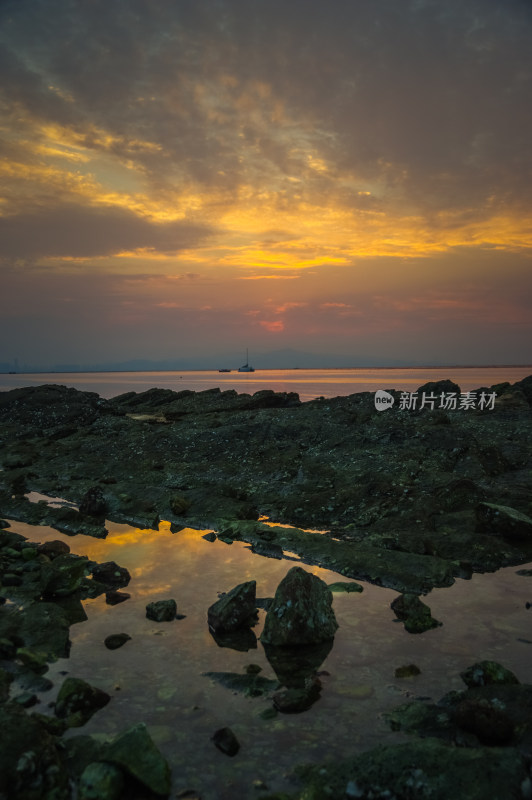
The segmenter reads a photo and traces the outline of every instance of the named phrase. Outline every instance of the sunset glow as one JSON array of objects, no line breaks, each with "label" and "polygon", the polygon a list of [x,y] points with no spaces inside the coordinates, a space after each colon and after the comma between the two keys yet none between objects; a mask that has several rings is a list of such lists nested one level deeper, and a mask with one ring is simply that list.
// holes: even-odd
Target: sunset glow
[{"label": "sunset glow", "polygon": [[251,348],[256,356],[276,350],[313,354],[314,364],[530,363],[532,283],[532,104],[531,9],[519,0],[504,5],[477,0],[405,2],[247,2],[243,0],[115,4],[22,0],[2,4],[0,15],[1,86],[0,171],[1,364],[94,366],[144,359],[156,362],[184,358],[213,368]]}]

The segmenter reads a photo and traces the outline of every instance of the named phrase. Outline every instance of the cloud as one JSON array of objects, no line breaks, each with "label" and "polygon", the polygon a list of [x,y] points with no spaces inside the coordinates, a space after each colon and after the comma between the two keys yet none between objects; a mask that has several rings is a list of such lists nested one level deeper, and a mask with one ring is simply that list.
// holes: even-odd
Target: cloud
[{"label": "cloud", "polygon": [[268,321],[262,320],[264,321],[259,321],[259,325],[269,332],[274,333],[279,333],[284,331],[285,325],[283,321],[281,320]]},{"label": "cloud", "polygon": [[71,205],[0,218],[0,239],[1,253],[4,258],[36,259],[50,257],[62,257],[83,258],[105,256],[142,248],[162,252],[176,252],[197,244],[211,234],[209,227],[184,222],[154,223],[129,211],[111,206],[94,208]]}]

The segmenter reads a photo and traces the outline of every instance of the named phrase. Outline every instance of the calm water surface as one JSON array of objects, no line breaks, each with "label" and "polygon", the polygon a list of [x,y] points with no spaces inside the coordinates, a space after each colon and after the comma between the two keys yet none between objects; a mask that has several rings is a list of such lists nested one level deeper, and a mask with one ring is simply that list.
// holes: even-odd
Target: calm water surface
[{"label": "calm water surface", "polygon": [[[215,683],[202,673],[213,671],[242,672],[250,662],[262,666],[262,677],[276,679],[260,643],[246,653],[219,647],[209,633],[206,620],[208,607],[225,591],[246,580],[256,579],[258,597],[272,596],[280,580],[296,562],[268,559],[254,554],[242,543],[206,542],[201,532],[187,529],[173,535],[165,522],[157,532],[110,523],[107,540],[82,536],[70,537],[51,529],[12,522],[12,528],[35,541],[63,539],[73,551],[98,561],[114,560],[131,571],[130,600],[111,608],[102,597],[84,602],[87,620],[71,626],[71,657],[53,664],[48,674],[55,688],[41,695],[42,705],[36,708],[46,712],[63,679],[62,671],[85,679],[110,693],[112,701],[84,726],[69,733],[114,734],[142,720],[173,768],[174,791],[194,789],[203,800],[245,799],[260,796],[253,782],[263,780],[272,791],[295,789],[288,776],[294,765],[347,756],[382,743],[408,740],[403,734],[390,732],[381,714],[415,696],[439,699],[447,690],[464,688],[458,673],[479,659],[496,659],[514,671],[522,682],[532,682],[532,613],[524,604],[532,599],[532,579],[516,575],[516,567],[458,582],[453,587],[433,591],[426,599],[442,627],[417,636],[406,633],[389,607],[397,593],[362,582],[363,594],[334,594],[334,608],[339,624],[333,648],[319,669],[324,670],[321,698],[307,712],[264,720],[258,715],[272,704],[267,697],[247,698]],[[173,596],[185,620],[157,624],[145,618],[145,603]],[[241,742],[241,750],[233,760],[220,753],[209,739],[218,728],[230,726]],[[133,638],[117,651],[108,651],[102,643],[107,634],[126,632]],[[415,662],[423,672],[413,679],[395,679],[395,667]],[[328,583],[342,578],[333,572],[303,565]],[[255,632],[259,637],[265,614],[262,610]]]},{"label": "calm water surface", "polygon": [[321,396],[328,397],[343,396],[358,392],[392,388],[411,392],[429,380],[452,379],[465,391],[506,381],[513,383],[532,374],[532,366],[510,367],[458,367],[375,369],[328,369],[258,370],[254,373],[222,373],[210,371],[68,373],[0,374],[0,391],[19,387],[55,383],[86,391],[92,391],[107,399],[129,391],[141,392],[154,387],[171,389],[175,391],[187,390],[200,391],[218,387],[223,390],[235,390],[240,393],[251,393],[266,389],[297,392],[303,402]]}]

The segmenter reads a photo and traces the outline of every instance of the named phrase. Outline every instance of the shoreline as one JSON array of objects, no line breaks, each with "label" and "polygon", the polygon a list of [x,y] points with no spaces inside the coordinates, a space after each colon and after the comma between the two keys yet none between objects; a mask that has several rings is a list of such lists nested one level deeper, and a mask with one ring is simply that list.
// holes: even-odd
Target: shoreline
[{"label": "shoreline", "polygon": [[[294,393],[258,392],[251,396],[213,390],[196,393],[156,389],[105,400],[93,393],[47,385],[0,394],[2,453],[0,517],[51,526],[71,536],[81,533],[105,540],[107,519],[157,531],[166,519],[174,535],[186,528],[211,528],[218,543],[250,543],[255,558],[269,558],[282,565],[296,553],[302,567],[316,565],[336,573],[338,581],[358,579],[395,590],[401,598],[417,597],[416,611],[407,611],[401,623],[426,632],[438,624],[421,598],[435,586],[450,586],[455,579],[532,562],[530,410],[532,402],[532,376],[516,384],[493,387],[497,396],[493,409],[421,409],[398,411],[399,392],[393,408],[379,413],[369,392],[302,403]],[[326,798],[329,784],[343,792],[351,780],[369,788],[377,772],[382,786],[392,786],[410,754],[425,768],[427,787],[431,787],[430,759],[445,760],[472,785],[479,777],[468,762],[469,755],[486,766],[494,757],[501,774],[525,775],[520,749],[529,748],[532,732],[520,721],[519,710],[532,707],[532,688],[498,672],[496,687],[472,685],[441,706],[415,700],[391,718],[392,731],[430,731],[429,739],[390,746],[386,765],[373,749],[329,770],[326,782],[321,768],[303,770],[299,780],[311,783],[314,798]],[[43,562],[36,548],[5,530],[0,533],[3,581],[0,594],[17,596],[17,586],[37,586],[36,607],[43,605],[40,581],[56,581],[81,607],[79,557],[70,556],[59,573],[62,555]],[[47,657],[38,655],[43,644],[14,643],[12,627],[3,638],[13,643],[6,656],[41,680]],[[13,705],[8,693],[2,708],[16,728],[28,717],[42,738],[43,724],[57,750],[62,724],[47,721]],[[488,741],[490,721],[471,722],[488,706],[496,727],[507,731],[496,754]],[[46,502],[29,502],[30,492],[63,498],[76,506],[53,508]],[[453,392],[453,386],[441,381],[419,387],[418,393]],[[303,788],[274,794],[270,798],[299,798]],[[503,717],[492,698],[505,694]],[[65,627],[57,618],[46,635]],[[53,592],[44,605],[56,605]]]}]

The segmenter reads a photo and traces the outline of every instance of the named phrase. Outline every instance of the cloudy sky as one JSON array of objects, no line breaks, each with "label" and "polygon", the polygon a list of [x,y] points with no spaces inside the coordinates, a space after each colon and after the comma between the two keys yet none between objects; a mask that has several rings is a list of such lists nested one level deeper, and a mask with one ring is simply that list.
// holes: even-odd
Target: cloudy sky
[{"label": "cloudy sky", "polygon": [[212,366],[239,365],[246,346],[255,354],[288,348],[317,354],[317,360],[340,365],[532,363],[532,6],[527,0],[108,0],[0,0],[0,270],[0,362],[86,365],[132,359],[212,358]]}]

